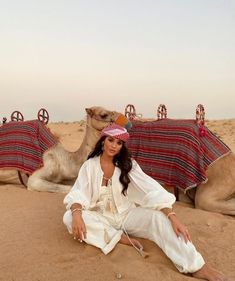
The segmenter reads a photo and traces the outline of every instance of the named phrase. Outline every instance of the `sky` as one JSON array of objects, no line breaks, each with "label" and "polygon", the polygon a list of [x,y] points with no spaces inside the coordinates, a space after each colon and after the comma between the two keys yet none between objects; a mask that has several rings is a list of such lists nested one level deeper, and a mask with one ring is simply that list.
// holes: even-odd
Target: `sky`
[{"label": "sky", "polygon": [[25,120],[36,119],[38,110],[44,107],[49,113],[51,122],[64,121],[78,121],[85,118],[85,107],[102,106],[108,109],[123,112],[127,104],[134,104],[137,113],[147,118],[155,118],[159,104],[165,104],[169,118],[179,118],[188,119],[195,118],[196,105],[203,104],[205,108],[206,119],[220,119],[235,118],[235,0],[70,0],[0,0],[0,121],[4,115],[9,119],[12,112],[18,109],[24,116]]}]

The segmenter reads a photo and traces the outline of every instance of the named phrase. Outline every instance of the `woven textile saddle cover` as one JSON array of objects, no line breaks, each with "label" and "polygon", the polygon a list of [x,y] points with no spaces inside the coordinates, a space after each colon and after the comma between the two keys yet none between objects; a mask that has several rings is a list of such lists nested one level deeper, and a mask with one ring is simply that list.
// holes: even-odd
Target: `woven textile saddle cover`
[{"label": "woven textile saddle cover", "polygon": [[10,122],[0,127],[0,168],[9,169],[15,169],[26,173],[31,174],[37,169],[43,165],[42,155],[46,150],[55,145],[58,141],[46,126],[38,120],[31,120],[33,121],[15,122]]},{"label": "woven textile saddle cover", "polygon": [[185,120],[163,119],[149,122],[137,121],[133,121],[132,127],[130,131],[130,138],[127,143],[128,148],[131,150],[133,158],[137,161],[145,173],[152,177],[163,185],[177,187],[183,190],[187,190],[207,181],[206,172],[208,166],[221,157],[227,154],[232,150],[205,126],[205,136],[201,135],[195,120]]}]

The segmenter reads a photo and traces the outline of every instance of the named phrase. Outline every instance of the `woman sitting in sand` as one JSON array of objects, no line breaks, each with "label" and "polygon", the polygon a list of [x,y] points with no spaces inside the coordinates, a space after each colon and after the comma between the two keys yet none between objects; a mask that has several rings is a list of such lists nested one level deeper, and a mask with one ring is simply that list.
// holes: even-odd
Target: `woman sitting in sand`
[{"label": "woman sitting in sand", "polygon": [[187,228],[180,222],[172,208],[175,201],[175,196],[167,191],[157,182],[143,172],[135,160],[132,159],[128,150],[125,144],[129,136],[125,128],[112,124],[103,130],[101,136],[94,149],[90,154],[87,161],[81,167],[76,181],[72,189],[66,196],[64,200],[67,210],[63,219],[66,226],[75,239],[100,248],[104,254],[108,254],[115,246],[118,242],[129,245],[133,245],[140,253],[144,254],[142,244],[136,239],[130,238],[129,235],[148,239],[155,242],[171,260],[179,271],[183,273],[192,273],[193,277],[214,281],[223,281],[228,280],[224,275],[209,267],[192,243]]}]

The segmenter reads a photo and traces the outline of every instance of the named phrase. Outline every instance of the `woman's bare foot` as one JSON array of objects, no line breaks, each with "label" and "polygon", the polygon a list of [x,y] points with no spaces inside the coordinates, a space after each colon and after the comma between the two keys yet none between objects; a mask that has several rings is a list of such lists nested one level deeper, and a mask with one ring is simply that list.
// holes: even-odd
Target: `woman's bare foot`
[{"label": "woman's bare foot", "polygon": [[201,269],[193,273],[192,276],[196,278],[203,279],[210,281],[233,281],[227,277],[223,274],[205,264]]},{"label": "woman's bare foot", "polygon": [[142,249],[143,249],[143,248],[142,244],[137,240],[132,238],[127,239],[129,238],[124,234],[122,234],[121,239],[118,241],[122,244],[133,246],[133,245],[139,249],[139,250]]}]

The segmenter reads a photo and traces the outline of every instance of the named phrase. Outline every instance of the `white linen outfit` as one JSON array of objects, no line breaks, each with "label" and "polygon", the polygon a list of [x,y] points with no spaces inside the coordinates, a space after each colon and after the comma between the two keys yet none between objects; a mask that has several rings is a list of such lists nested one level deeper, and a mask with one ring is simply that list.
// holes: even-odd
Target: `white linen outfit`
[{"label": "white linen outfit", "polygon": [[80,170],[76,181],[71,190],[63,200],[67,210],[64,215],[63,220],[68,229],[69,233],[72,233],[72,216],[70,208],[75,203],[80,203],[83,207],[82,216],[86,226],[87,236],[85,242],[101,249],[105,255],[113,249],[120,239],[124,229],[130,235],[137,237],[145,238],[155,242],[173,262],[180,272],[187,273],[191,273],[200,269],[205,263],[202,257],[191,242],[185,243],[183,237],[177,237],[173,229],[170,221],[160,210],[163,208],[171,208],[175,201],[175,196],[167,191],[156,181],[143,172],[135,160],[132,160],[132,170],[129,172],[130,182],[128,186],[126,197],[121,192],[123,187],[119,180],[120,172],[119,168],[115,167],[114,173],[107,186],[102,186],[103,174],[100,163],[100,157],[94,157],[84,162]]}]

